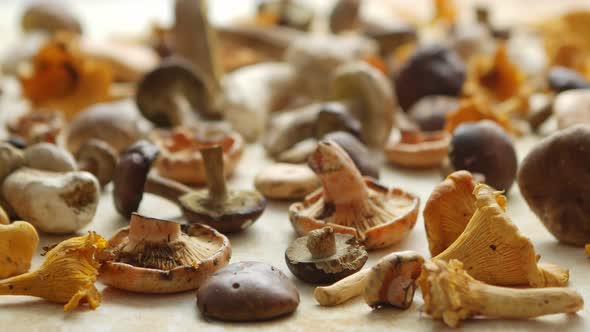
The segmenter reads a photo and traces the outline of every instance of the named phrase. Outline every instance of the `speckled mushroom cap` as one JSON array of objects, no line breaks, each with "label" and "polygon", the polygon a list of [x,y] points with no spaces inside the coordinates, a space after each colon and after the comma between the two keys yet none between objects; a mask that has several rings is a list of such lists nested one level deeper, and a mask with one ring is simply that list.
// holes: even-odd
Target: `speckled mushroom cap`
[{"label": "speckled mushroom cap", "polygon": [[100,273],[100,280],[107,285],[117,288],[135,292],[148,293],[174,293],[198,288],[210,275],[228,263],[231,256],[231,248],[229,240],[223,235],[208,226],[198,224],[190,225],[181,225],[173,222],[144,217],[133,213],[130,226],[120,229],[109,241],[107,249],[111,254],[113,258],[102,265]]}]

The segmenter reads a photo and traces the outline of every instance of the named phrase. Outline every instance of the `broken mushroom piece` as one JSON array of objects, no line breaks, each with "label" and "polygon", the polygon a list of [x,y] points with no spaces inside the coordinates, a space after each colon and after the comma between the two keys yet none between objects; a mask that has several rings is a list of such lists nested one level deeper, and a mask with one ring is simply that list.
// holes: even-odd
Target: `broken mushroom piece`
[{"label": "broken mushroom piece", "polygon": [[99,182],[102,189],[112,180],[118,160],[117,152],[109,145],[105,142],[97,139],[90,139],[81,146],[75,156],[79,169],[93,174]]},{"label": "broken mushroom piece", "polygon": [[291,205],[289,209],[289,215],[291,223],[299,235],[305,235],[311,231],[328,225],[333,227],[336,232],[355,235],[360,242],[369,250],[386,247],[400,241],[408,235],[416,222],[419,204],[419,197],[397,188],[389,189],[379,184],[372,178],[363,178],[351,159],[339,145],[332,141],[327,140],[319,143],[315,152],[310,156],[309,165],[319,177],[323,187],[305,198],[303,202]]},{"label": "broken mushroom piece", "polygon": [[295,311],[299,305],[300,299],[296,286],[282,271],[266,263],[246,261],[231,264],[216,272],[203,283],[197,292],[197,304],[202,314],[206,316],[224,321],[255,321],[268,320],[289,314]]},{"label": "broken mushroom piece", "polygon": [[205,125],[176,127],[170,130],[156,129],[149,134],[149,139],[159,147],[160,153],[155,166],[161,176],[175,180],[185,184],[196,185],[203,185],[206,181],[204,163],[199,150],[204,147],[215,145],[221,146],[223,153],[224,178],[230,176],[233,172],[242,155],[244,148],[244,141],[238,133],[220,128],[216,128],[212,125]]},{"label": "broken mushroom piece", "polygon": [[577,246],[583,246],[590,241],[590,222],[588,218],[590,214],[589,205],[587,201],[587,193],[588,173],[585,171],[589,161],[587,152],[590,147],[590,125],[577,125],[567,129],[561,130],[542,140],[530,151],[523,161],[518,174],[518,185],[523,196],[528,205],[551,233],[561,242]]},{"label": "broken mushroom piece", "polygon": [[312,231],[306,236],[301,237],[295,240],[287,249],[285,253],[285,257],[286,263],[290,271],[299,279],[312,284],[319,284],[332,283],[359,271],[364,265],[368,258],[368,255],[364,247],[359,244],[353,235],[343,234],[335,234],[332,227],[326,225],[326,227]]},{"label": "broken mushroom piece", "polygon": [[101,266],[100,277],[101,282],[113,287],[130,291],[144,293],[174,293],[198,288],[209,276],[229,262],[231,255],[231,247],[228,239],[216,231],[206,226],[198,224],[183,226],[177,223],[143,216],[136,213],[131,216],[130,226],[121,229],[109,240],[106,250],[113,257]]},{"label": "broken mushroom piece", "polygon": [[315,190],[321,185],[318,177],[307,165],[301,165],[282,163],[278,163],[267,166],[259,171],[254,180],[254,185],[257,190],[268,199],[274,199],[285,200],[302,198]]},{"label": "broken mushroom piece", "polygon": [[194,67],[184,59],[176,57],[166,59],[155,69],[146,74],[140,82],[138,86],[135,100],[140,111],[145,117],[159,127],[169,127],[181,125],[191,121],[197,113],[205,116],[210,112],[211,88],[206,80],[201,77]]},{"label": "broken mushroom piece", "polygon": [[332,306],[340,304],[352,298],[363,294],[367,304],[372,307],[378,307],[384,305],[390,305],[402,309],[407,309],[412,303],[416,287],[415,282],[420,274],[422,265],[424,261],[423,257],[413,251],[405,251],[392,253],[382,258],[371,268],[362,270],[343,279],[329,286],[315,288],[314,297],[321,306]]},{"label": "broken mushroom piece", "polygon": [[210,226],[224,233],[240,231],[248,227],[258,219],[266,207],[266,200],[258,191],[236,190],[227,190],[224,175],[223,151],[221,146],[214,146],[201,149],[205,170],[207,189],[190,192],[182,196],[178,199],[187,218],[192,222],[202,223]]},{"label": "broken mushroom piece", "polygon": [[422,292],[424,300],[424,311],[434,319],[442,319],[449,327],[457,327],[462,320],[478,316],[508,319],[529,319],[544,315],[560,313],[574,313],[583,309],[584,301],[582,297],[576,290],[561,287],[534,289],[517,289],[488,285],[471,277],[464,268],[460,260],[453,259],[449,263],[438,259],[432,259],[424,264],[418,283]]},{"label": "broken mushroom piece", "polygon": [[391,163],[398,166],[417,169],[428,168],[434,168],[441,165],[442,161],[447,157],[450,138],[449,134],[443,131],[431,132],[424,132],[414,129],[400,129],[399,131],[393,132],[388,143],[385,147],[385,152],[386,156]]},{"label": "broken mushroom piece", "polygon": [[[569,278],[569,271],[556,265],[544,263],[538,263],[539,258],[531,241],[521,233],[505,212],[505,198],[501,193],[484,184],[477,184],[474,189],[473,194],[459,197],[467,192],[462,188],[465,184],[453,186],[444,183],[435,189],[435,195],[448,196],[430,200],[431,205],[447,201],[453,196],[455,200],[452,209],[462,206],[463,214],[458,215],[459,220],[453,220],[454,227],[458,227],[465,219],[466,214],[471,216],[463,231],[452,244],[434,257],[446,261],[453,259],[462,261],[470,275],[476,279],[489,284],[505,286],[522,286],[539,287],[562,286],[567,285]],[[439,229],[450,228],[449,217],[438,220],[431,220],[444,214],[453,215],[459,213],[444,211],[450,207],[446,204],[442,204],[428,207],[424,216],[426,225],[430,228],[435,222],[446,223],[439,225]],[[432,233],[437,229],[429,229],[429,239],[438,239]],[[475,207],[473,213],[469,213],[470,207]],[[454,181],[460,178],[455,176],[450,179]]]}]

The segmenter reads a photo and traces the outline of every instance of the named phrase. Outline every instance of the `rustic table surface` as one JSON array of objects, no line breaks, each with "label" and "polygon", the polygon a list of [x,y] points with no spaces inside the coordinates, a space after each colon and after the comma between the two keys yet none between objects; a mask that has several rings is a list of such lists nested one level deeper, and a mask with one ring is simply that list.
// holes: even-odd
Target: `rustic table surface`
[{"label": "rustic table surface", "polygon": [[[95,311],[83,309],[64,315],[63,306],[28,297],[0,297],[0,331],[152,331],[156,330],[171,331],[263,330],[282,331],[384,331],[399,330],[438,331],[447,328],[441,322],[432,320],[420,311],[423,301],[418,293],[411,308],[405,311],[390,309],[371,310],[360,298],[337,307],[324,308],[317,305],[312,296],[313,287],[296,280],[289,272],[284,261],[284,250],[296,236],[289,222],[287,214],[288,203],[271,202],[262,217],[245,232],[229,236],[233,250],[232,262],[251,260],[267,262],[281,269],[295,281],[301,296],[300,306],[293,315],[268,322],[254,323],[224,323],[206,319],[197,310],[195,292],[158,296],[133,294],[106,287],[101,284],[96,285],[103,294],[103,304]],[[71,4],[80,14],[89,34],[95,38],[118,32],[139,33],[154,19],[164,23],[171,22],[172,1],[145,0],[141,1],[87,0],[70,0]],[[578,289],[590,303],[590,262],[582,249],[558,244],[529,209],[515,186],[508,200],[507,213],[523,233],[532,240],[543,261],[556,263],[571,269],[570,287]],[[555,315],[527,321],[486,320],[468,321],[462,325],[465,330],[480,331],[567,331],[590,331],[590,309],[586,308],[577,315]],[[494,1],[496,17],[501,22],[527,21],[554,14],[572,6],[589,6],[588,0]],[[381,171],[383,184],[404,188],[419,195],[422,208],[432,189],[441,179],[438,171],[413,171],[394,169],[384,164]],[[239,188],[251,188],[254,177],[258,170],[270,163],[260,145],[250,145],[229,184]],[[110,185],[103,195],[95,219],[81,234],[93,229],[107,238],[126,223],[114,210]],[[0,5],[0,32],[3,42],[0,49],[18,38],[18,20],[24,0],[1,0]],[[422,218],[420,215],[416,228],[406,240],[388,249],[370,253],[369,266],[388,252],[412,249],[429,256]],[[381,1],[369,0],[369,15],[375,15],[402,7],[426,15],[429,2],[421,0]],[[211,2],[214,20],[221,21],[249,13],[248,1],[228,0]],[[141,213],[164,218],[178,218],[181,212],[171,203],[149,195],[142,204]],[[12,96],[10,86],[0,101],[0,124],[23,108]],[[539,137],[525,137],[516,142],[519,159],[523,158]],[[42,235],[39,249],[62,240],[68,237]],[[324,13],[331,6],[331,0],[315,5]],[[34,259],[34,268],[44,260],[38,255]],[[457,1],[466,7],[476,1]]]}]

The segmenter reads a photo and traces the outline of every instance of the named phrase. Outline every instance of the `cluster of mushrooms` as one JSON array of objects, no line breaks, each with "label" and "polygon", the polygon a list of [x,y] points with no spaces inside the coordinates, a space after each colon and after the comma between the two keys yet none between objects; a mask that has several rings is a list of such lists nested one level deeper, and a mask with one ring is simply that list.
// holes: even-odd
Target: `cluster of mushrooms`
[{"label": "cluster of mushrooms", "polygon": [[[57,1],[32,2],[21,15],[22,40],[2,58],[2,72],[20,83],[20,101],[28,109],[5,125],[10,137],[0,143],[0,253],[0,295],[32,295],[63,304],[67,312],[84,303],[95,309],[102,299],[95,282],[131,292],[159,294],[197,290],[198,309],[206,316],[227,321],[268,320],[294,312],[301,300],[294,282],[276,267],[255,260],[229,264],[232,253],[229,237],[252,226],[271,201],[291,201],[287,216],[298,238],[285,246],[284,258],[291,273],[303,282],[318,285],[313,294],[320,306],[336,306],[362,294],[371,308],[391,306],[404,310],[410,308],[419,287],[426,314],[453,327],[469,317],[530,318],[548,314],[577,312],[584,306],[580,293],[568,288],[569,269],[540,261],[533,244],[512,221],[505,206],[515,180],[529,207],[560,242],[580,247],[590,242],[588,193],[590,136],[590,44],[587,39],[589,11],[572,12],[530,27],[497,27],[488,8],[475,7],[475,21],[461,22],[452,0],[434,0],[434,17],[426,23],[397,18],[383,22],[366,21],[361,14],[362,0],[338,0],[326,20],[319,20],[310,9],[290,0],[261,0],[255,17],[228,25],[210,25],[204,0],[175,0],[175,20],[171,27],[155,25],[147,36],[129,39],[90,41],[76,15]],[[445,179],[433,189],[422,212],[431,259],[412,251],[390,252],[371,267],[363,269],[371,251],[401,243],[417,224],[421,201],[411,188],[400,188],[379,182],[382,155],[393,168],[438,169]],[[130,224],[106,239],[94,232],[66,240],[46,250],[45,263],[28,273],[40,234],[73,234],[94,222],[100,197],[110,195],[116,211]],[[259,170],[252,183],[254,189],[229,188],[225,180],[234,174],[247,147],[258,141],[275,163]],[[144,194],[156,195],[175,203],[182,212],[182,220],[163,220],[139,213]],[[514,139],[534,133],[545,136],[518,165]]]}]

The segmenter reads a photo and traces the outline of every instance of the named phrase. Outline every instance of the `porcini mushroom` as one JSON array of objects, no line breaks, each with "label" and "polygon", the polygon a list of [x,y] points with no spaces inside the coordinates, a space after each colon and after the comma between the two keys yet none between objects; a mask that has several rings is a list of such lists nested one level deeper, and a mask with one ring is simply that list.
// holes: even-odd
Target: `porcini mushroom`
[{"label": "porcini mushroom", "polygon": [[289,216],[292,224],[298,234],[304,235],[315,229],[328,225],[333,227],[336,232],[355,235],[360,242],[369,250],[389,246],[401,240],[407,236],[415,224],[417,217],[419,202],[419,198],[398,188],[389,189],[379,184],[373,178],[363,178],[346,152],[334,142],[328,140],[319,142],[316,150],[309,159],[309,165],[319,177],[323,188],[307,196],[303,202],[291,205],[289,209]]},{"label": "porcini mushroom", "polygon": [[523,196],[528,205],[551,233],[561,242],[578,246],[583,246],[590,241],[590,223],[588,219],[590,212],[586,194],[587,190],[586,186],[588,175],[585,170],[588,163],[588,156],[586,152],[590,147],[590,125],[584,125],[580,124],[557,132],[539,142],[524,159],[518,173],[518,185]]},{"label": "porcini mushroom", "polygon": [[87,141],[80,147],[75,156],[78,168],[85,171],[89,172],[95,176],[99,182],[102,188],[112,180],[118,160],[117,152],[108,144],[106,142],[96,139],[91,139]]},{"label": "porcini mushroom", "polygon": [[254,180],[254,185],[257,190],[268,199],[296,199],[304,197],[315,190],[321,185],[319,179],[314,172],[305,165],[301,165],[281,163],[277,163],[268,166],[260,170]]},{"label": "porcini mushroom", "polygon": [[120,229],[108,242],[107,251],[114,257],[102,265],[100,273],[100,280],[104,283],[115,288],[144,293],[174,293],[198,288],[210,275],[228,263],[231,256],[231,247],[228,239],[216,231],[206,226],[198,224],[183,226],[174,222],[150,218],[134,213],[131,218],[130,226]]},{"label": "porcini mushroom", "polygon": [[[428,231],[428,239],[434,241],[431,247],[437,250],[443,249],[443,244],[451,242],[451,236],[456,234],[460,226],[470,214],[469,221],[462,232],[451,244],[435,257],[447,261],[454,259],[462,261],[470,275],[476,279],[490,284],[506,286],[524,285],[534,287],[562,286],[567,284],[569,277],[569,271],[556,265],[538,262],[539,258],[531,241],[520,232],[505,212],[505,196],[484,184],[476,184],[472,195],[467,195],[466,187],[472,186],[465,173],[453,175],[447,179],[457,183],[451,184],[447,181],[435,188],[434,193],[424,216]],[[434,237],[433,231],[453,228],[455,230]],[[448,237],[446,241],[439,240],[444,236]],[[448,200],[455,200],[449,207]],[[454,210],[461,206],[460,213]],[[469,213],[474,206],[474,211]],[[435,227],[436,223],[441,223]]]},{"label": "porcini mushroom", "polygon": [[317,284],[332,283],[359,271],[364,265],[368,257],[366,250],[358,243],[354,236],[346,234],[335,234],[332,227],[326,225],[326,227],[312,231],[306,236],[301,237],[295,240],[287,249],[285,253],[285,260],[290,271],[298,278],[308,283]]},{"label": "porcini mushroom", "polygon": [[453,259],[449,263],[438,259],[433,259],[424,264],[421,275],[417,282],[422,292],[424,300],[424,311],[434,319],[442,319],[449,327],[457,327],[462,320],[478,316],[511,319],[528,319],[544,315],[560,313],[575,313],[583,308],[584,301],[582,297],[577,291],[561,287],[534,289],[518,289],[501,287],[489,285],[475,279],[468,274],[459,260]]},{"label": "porcini mushroom", "polygon": [[170,127],[185,124],[191,117],[197,113],[204,115],[210,112],[211,88],[206,80],[202,78],[191,64],[181,58],[176,57],[166,59],[155,69],[146,74],[140,82],[138,86],[135,100],[139,109],[144,116],[156,125],[162,127]]},{"label": "porcini mushroom", "polygon": [[372,307],[377,307],[383,305],[389,305],[403,309],[407,309],[412,304],[414,292],[416,288],[415,282],[420,274],[424,259],[417,253],[413,251],[404,251],[390,254],[380,259],[372,268],[362,270],[343,279],[330,286],[316,287],[314,297],[321,306],[332,306],[340,304],[352,298],[363,294],[367,304]]}]

